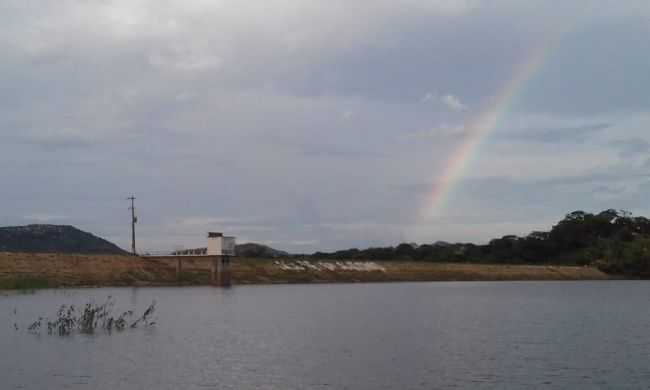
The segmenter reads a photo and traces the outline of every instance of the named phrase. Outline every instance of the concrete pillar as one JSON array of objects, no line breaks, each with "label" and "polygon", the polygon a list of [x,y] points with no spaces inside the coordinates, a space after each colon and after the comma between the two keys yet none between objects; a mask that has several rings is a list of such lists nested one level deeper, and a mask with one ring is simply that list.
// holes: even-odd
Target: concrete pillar
[{"label": "concrete pillar", "polygon": [[212,255],[211,260],[210,281],[212,285],[216,286],[218,281],[217,276],[218,271],[219,267],[218,268],[219,257],[217,256],[213,256]]},{"label": "concrete pillar", "polygon": [[176,268],[176,278],[179,283],[181,279],[182,267],[182,260],[179,256],[177,259]]},{"label": "concrete pillar", "polygon": [[220,286],[225,287],[230,287],[232,284],[231,277],[230,256],[222,256],[221,261],[221,269],[219,274],[220,276]]},{"label": "concrete pillar", "polygon": [[221,287],[230,287],[232,283],[231,281],[230,256],[214,256],[212,261],[211,274],[211,281],[213,285]]}]

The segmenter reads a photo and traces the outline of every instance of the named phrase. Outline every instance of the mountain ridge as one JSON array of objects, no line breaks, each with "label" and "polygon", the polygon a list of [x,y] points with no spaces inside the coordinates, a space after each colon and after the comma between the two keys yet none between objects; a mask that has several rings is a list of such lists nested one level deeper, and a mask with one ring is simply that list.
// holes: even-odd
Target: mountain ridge
[{"label": "mountain ridge", "polygon": [[0,252],[27,252],[97,254],[128,254],[128,252],[108,241],[91,233],[83,231],[71,225],[32,224],[28,225],[0,227]]}]

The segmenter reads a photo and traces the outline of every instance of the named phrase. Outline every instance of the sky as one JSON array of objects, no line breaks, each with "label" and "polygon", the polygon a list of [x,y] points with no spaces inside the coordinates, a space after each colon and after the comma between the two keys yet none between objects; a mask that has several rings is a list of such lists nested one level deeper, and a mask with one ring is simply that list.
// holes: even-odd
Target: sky
[{"label": "sky", "polygon": [[[130,248],[129,195],[136,195],[138,249],[145,251],[205,245],[207,231],[222,231],[244,242],[257,242],[298,253],[349,248],[444,241],[481,243],[495,237],[546,229],[574,209],[594,212],[614,207],[650,217],[650,4],[647,0],[601,1],[439,0],[267,0],[263,2],[235,0],[63,0],[59,1],[7,0],[0,2],[0,198],[0,225],[43,223],[73,225]],[[481,136],[472,138],[475,126],[485,126]],[[445,197],[433,197],[436,188],[445,188]],[[470,138],[478,142],[465,149]]]}]

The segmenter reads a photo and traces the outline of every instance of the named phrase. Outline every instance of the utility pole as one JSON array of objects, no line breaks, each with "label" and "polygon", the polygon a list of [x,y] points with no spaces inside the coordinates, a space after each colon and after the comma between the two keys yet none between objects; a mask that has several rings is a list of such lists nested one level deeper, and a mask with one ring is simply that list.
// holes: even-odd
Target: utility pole
[{"label": "utility pole", "polygon": [[135,234],[135,225],[137,222],[137,218],[135,214],[135,209],[134,202],[136,198],[132,196],[126,199],[131,201],[131,208],[130,206],[132,221],[131,219],[132,235],[132,253],[134,256],[138,254],[136,253]]}]

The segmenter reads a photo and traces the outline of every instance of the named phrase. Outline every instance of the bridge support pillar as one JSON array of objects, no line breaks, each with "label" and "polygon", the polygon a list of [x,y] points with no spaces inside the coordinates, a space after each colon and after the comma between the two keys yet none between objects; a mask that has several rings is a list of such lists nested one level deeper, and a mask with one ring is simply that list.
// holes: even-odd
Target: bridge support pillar
[{"label": "bridge support pillar", "polygon": [[177,258],[176,269],[176,278],[179,283],[181,281],[182,265],[182,260],[179,256],[179,258]]},{"label": "bridge support pillar", "polygon": [[211,273],[211,282],[214,286],[225,287],[229,287],[232,285],[231,276],[230,257],[223,255],[213,256],[212,262]]}]

